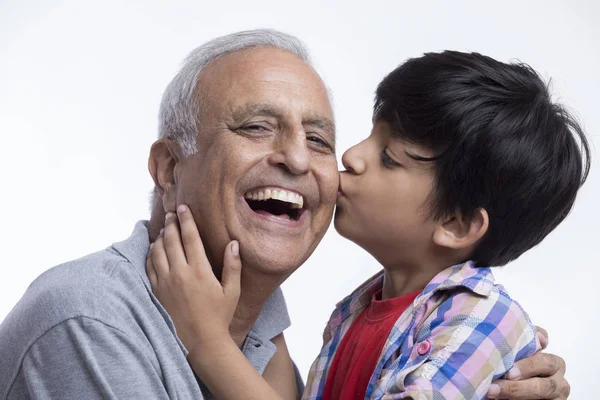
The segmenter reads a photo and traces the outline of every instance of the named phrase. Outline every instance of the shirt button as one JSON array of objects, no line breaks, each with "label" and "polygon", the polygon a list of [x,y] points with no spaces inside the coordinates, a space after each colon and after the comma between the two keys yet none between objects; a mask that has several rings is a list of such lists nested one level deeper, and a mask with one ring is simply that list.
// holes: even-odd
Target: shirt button
[{"label": "shirt button", "polygon": [[428,353],[431,347],[431,346],[430,342],[426,340],[427,341],[420,342],[417,346],[417,351],[419,355],[424,355]]}]

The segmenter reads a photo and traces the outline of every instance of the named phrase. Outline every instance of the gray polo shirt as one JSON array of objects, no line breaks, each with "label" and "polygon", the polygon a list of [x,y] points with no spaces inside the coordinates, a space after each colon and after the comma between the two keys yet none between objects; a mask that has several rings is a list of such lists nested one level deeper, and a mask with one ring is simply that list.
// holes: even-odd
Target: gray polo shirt
[{"label": "gray polo shirt", "polygon": [[[203,396],[198,382],[186,359],[187,351],[178,338],[172,321],[153,294],[145,270],[145,259],[150,244],[145,220],[137,223],[131,237],[102,251],[48,270],[32,283],[23,297],[0,325],[0,399],[196,399],[211,398],[207,393]],[[282,292],[278,289],[269,299],[244,343],[243,353],[261,374],[277,348],[270,341],[291,325]]]}]

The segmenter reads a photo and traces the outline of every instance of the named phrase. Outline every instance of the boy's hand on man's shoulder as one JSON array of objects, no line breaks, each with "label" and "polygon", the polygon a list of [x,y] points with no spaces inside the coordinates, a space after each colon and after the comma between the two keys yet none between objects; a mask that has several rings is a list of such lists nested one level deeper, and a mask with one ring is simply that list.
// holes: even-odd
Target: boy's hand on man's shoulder
[{"label": "boy's hand on man's shoulder", "polygon": [[[570,393],[570,386],[564,376],[566,369],[565,361],[561,357],[551,354],[539,352],[532,356],[515,363],[515,367],[509,371],[505,379],[494,381],[488,392],[488,399],[531,400],[535,399],[552,400],[566,400]],[[537,333],[543,350],[548,346],[548,333],[542,328],[537,327]]]}]

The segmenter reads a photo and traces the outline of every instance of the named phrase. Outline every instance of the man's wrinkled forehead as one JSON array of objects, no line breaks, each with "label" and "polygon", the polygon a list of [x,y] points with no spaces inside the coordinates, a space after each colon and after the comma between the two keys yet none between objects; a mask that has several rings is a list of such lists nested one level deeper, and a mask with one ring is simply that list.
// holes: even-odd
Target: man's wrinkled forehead
[{"label": "man's wrinkled forehead", "polygon": [[304,113],[308,119],[333,121],[333,113],[327,88],[315,70],[303,60],[288,52],[273,48],[256,48],[227,55],[207,67],[200,77],[198,89],[205,101],[214,102],[214,106],[232,109],[246,108],[251,104],[269,104],[273,111],[289,110],[289,113]]}]

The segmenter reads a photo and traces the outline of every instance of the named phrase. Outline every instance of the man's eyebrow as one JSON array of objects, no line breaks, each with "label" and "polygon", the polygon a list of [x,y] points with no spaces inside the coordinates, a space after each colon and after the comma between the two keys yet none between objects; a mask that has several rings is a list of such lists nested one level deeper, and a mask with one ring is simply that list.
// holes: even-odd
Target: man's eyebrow
[{"label": "man's eyebrow", "polygon": [[261,115],[270,116],[276,118],[282,118],[284,114],[284,110],[280,107],[273,104],[265,103],[252,103],[244,106],[234,109],[232,113],[234,120],[239,121],[255,115]]}]

